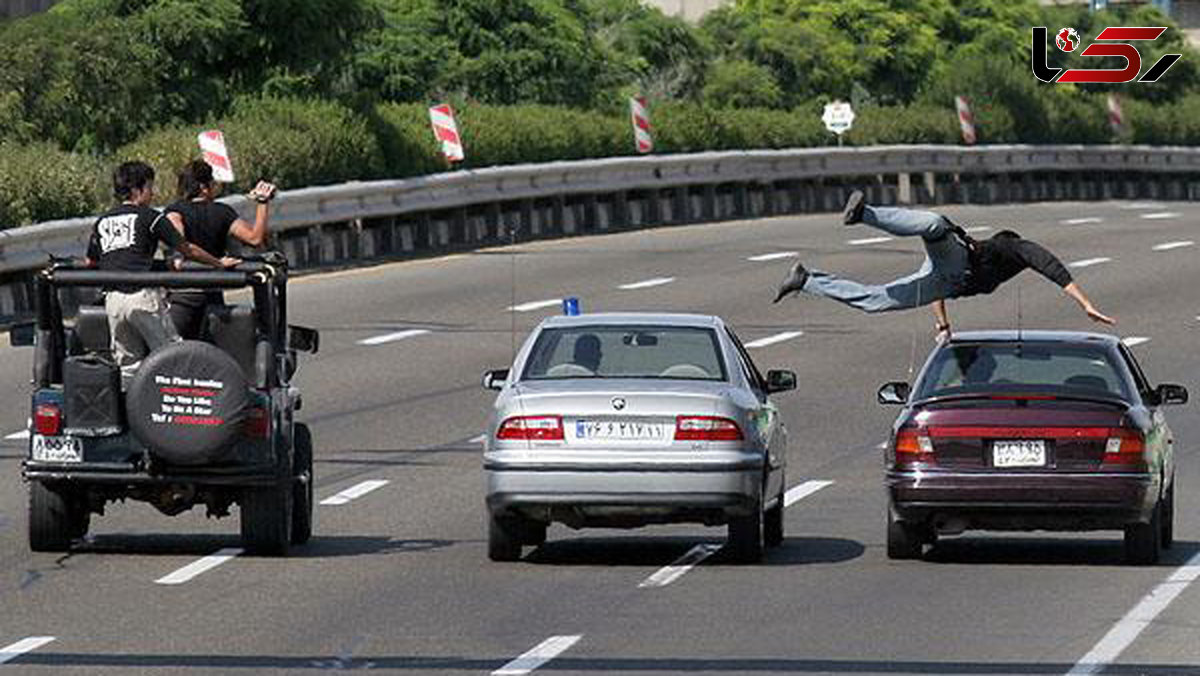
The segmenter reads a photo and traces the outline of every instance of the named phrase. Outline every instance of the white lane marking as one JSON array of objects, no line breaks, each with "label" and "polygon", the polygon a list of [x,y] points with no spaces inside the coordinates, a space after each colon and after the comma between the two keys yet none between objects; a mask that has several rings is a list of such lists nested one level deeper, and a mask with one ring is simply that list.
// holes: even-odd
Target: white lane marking
[{"label": "white lane marking", "polygon": [[889,441],[884,441],[877,444],[876,448],[885,450],[889,447],[890,443]]},{"label": "white lane marking", "polygon": [[1158,212],[1154,213],[1141,214],[1143,215],[1139,216],[1143,219],[1149,219],[1156,220],[1176,218],[1182,215],[1178,212]]},{"label": "white lane marking", "polygon": [[27,439],[30,437],[30,433],[28,429],[22,430],[9,434],[4,437],[5,440],[18,440]]},{"label": "white lane marking", "polygon": [[894,238],[886,236],[881,237],[877,237],[860,239],[850,240],[846,243],[853,246],[867,245],[887,242],[893,240]]},{"label": "white lane marking", "polygon": [[784,252],[777,252],[747,257],[747,261],[758,262],[762,262],[794,257],[798,256],[800,252],[792,251],[788,251]]},{"label": "white lane marking", "polygon": [[353,486],[323,500],[318,504],[333,506],[346,504],[355,499],[363,496],[389,483],[389,480],[367,480]]},{"label": "white lane marking", "polygon": [[1176,241],[1159,244],[1153,247],[1153,251],[1167,251],[1175,249],[1193,246],[1196,242],[1189,240],[1184,241]]},{"label": "white lane marking", "polygon": [[1200,577],[1200,554],[1196,554],[1148,593],[1119,621],[1105,635],[1069,672],[1068,676],[1098,673],[1114,662],[1125,649],[1134,642],[1141,632],[1193,582]]},{"label": "white lane marking", "polygon": [[1135,202],[1121,206],[1121,208],[1127,210],[1150,209],[1158,209],[1163,207],[1163,204],[1155,202]]},{"label": "white lane marking", "polygon": [[784,496],[784,506],[788,507],[800,500],[813,494],[820,490],[833,484],[835,481],[827,480],[810,480],[796,486],[788,490]]},{"label": "white lane marking", "polygon": [[564,635],[550,637],[530,650],[511,661],[499,669],[492,672],[492,676],[519,676],[530,673],[553,659],[570,648],[581,639],[583,635]]},{"label": "white lane marking", "polygon": [[193,578],[234,558],[243,553],[243,548],[223,548],[213,554],[200,559],[156,580],[156,584],[171,585],[177,585],[185,583]]},{"label": "white lane marking", "polygon": [[802,331],[789,331],[758,339],[745,344],[746,348],[751,349],[760,348],[793,339],[804,335]]},{"label": "white lane marking", "polygon": [[1123,338],[1121,342],[1127,346],[1131,347],[1145,343],[1151,340],[1149,337],[1135,336]]},{"label": "white lane marking", "polygon": [[506,311],[524,312],[528,312],[557,305],[561,303],[563,299],[552,299],[528,302],[508,307]]},{"label": "white lane marking", "polygon": [[648,577],[639,584],[637,588],[655,588],[667,586],[688,572],[694,567],[721,549],[721,545],[712,544],[697,545],[671,564],[660,569]]},{"label": "white lane marking", "polygon": [[1097,217],[1081,217],[1079,218],[1074,218],[1062,220],[1061,223],[1067,225],[1079,225],[1103,222],[1103,218]]},{"label": "white lane marking", "polygon": [[1099,264],[1110,262],[1113,260],[1108,257],[1096,257],[1073,262],[1069,264],[1070,267],[1083,268],[1093,266]]},{"label": "white lane marking", "polygon": [[984,232],[992,230],[992,226],[974,226],[963,229],[968,233],[977,233]]},{"label": "white lane marking", "polygon": [[0,665],[9,662],[24,654],[32,651],[57,639],[52,636],[33,636],[21,640],[6,646],[0,648]]},{"label": "white lane marking", "polygon": [[655,287],[671,283],[675,281],[675,277],[658,277],[638,282],[621,285],[618,288],[622,290],[636,290]]},{"label": "white lane marking", "polygon": [[410,329],[381,335],[357,341],[361,345],[372,346],[379,345],[402,340],[422,335],[429,334],[430,330],[420,329]]},{"label": "white lane marking", "polygon": [[487,436],[483,434],[477,436],[470,439],[468,443],[481,443],[486,442]]}]

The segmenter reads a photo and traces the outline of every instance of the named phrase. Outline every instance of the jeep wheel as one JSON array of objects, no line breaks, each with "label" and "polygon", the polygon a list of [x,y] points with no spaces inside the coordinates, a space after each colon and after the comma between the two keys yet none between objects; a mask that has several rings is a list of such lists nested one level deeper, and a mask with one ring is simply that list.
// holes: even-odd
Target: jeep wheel
[{"label": "jeep wheel", "polygon": [[293,466],[296,479],[293,486],[292,523],[291,544],[300,545],[306,543],[311,537],[313,530],[313,505],[314,487],[312,435],[306,424],[295,424],[293,437],[294,454]]},{"label": "jeep wheel", "polygon": [[31,550],[42,552],[60,552],[67,551],[72,540],[83,537],[89,528],[90,516],[79,500],[67,493],[54,490],[37,481],[29,483],[29,497],[28,507],[29,513],[28,536]]},{"label": "jeep wheel", "polygon": [[286,484],[280,486],[249,488],[243,491],[240,502],[241,514],[241,532],[243,543],[249,553],[266,556],[286,556],[290,544],[292,517],[292,500],[293,494],[291,485]]}]

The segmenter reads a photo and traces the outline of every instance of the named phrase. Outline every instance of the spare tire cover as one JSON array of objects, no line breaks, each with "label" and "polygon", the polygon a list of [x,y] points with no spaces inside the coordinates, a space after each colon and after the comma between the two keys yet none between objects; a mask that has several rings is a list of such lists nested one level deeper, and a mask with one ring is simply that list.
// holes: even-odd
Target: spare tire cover
[{"label": "spare tire cover", "polygon": [[199,465],[221,461],[230,455],[232,443],[241,432],[249,401],[247,380],[240,366],[230,355],[210,344],[198,341],[180,341],[163,346],[146,357],[131,380],[126,396],[127,415],[132,432],[156,456],[173,465]]}]

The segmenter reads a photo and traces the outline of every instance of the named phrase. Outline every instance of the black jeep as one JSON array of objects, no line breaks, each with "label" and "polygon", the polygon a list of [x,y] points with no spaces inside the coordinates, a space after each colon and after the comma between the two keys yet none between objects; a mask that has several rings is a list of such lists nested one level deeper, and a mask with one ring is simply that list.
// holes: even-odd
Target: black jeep
[{"label": "black jeep", "polygon": [[[312,533],[312,439],[307,427],[293,419],[301,397],[291,382],[298,350],[316,353],[318,338],[316,331],[286,324],[287,265],[282,255],[268,255],[229,270],[126,273],[93,270],[58,261],[36,274],[36,321],[24,332],[13,330],[13,343],[35,345],[29,454],[22,471],[29,484],[29,544],[34,551],[62,551],[88,531],[91,514],[102,514],[108,501],[131,499],[149,502],[166,515],[175,515],[204,503],[210,516],[227,517],[231,504],[240,504],[242,541],[249,552],[285,556],[290,544],[306,543]],[[111,285],[210,291],[250,288],[253,303],[209,306],[205,341],[155,341],[153,330],[140,331],[151,350],[123,389],[120,371],[111,357],[108,320],[104,305],[80,305],[72,321],[63,321],[65,301]]]}]

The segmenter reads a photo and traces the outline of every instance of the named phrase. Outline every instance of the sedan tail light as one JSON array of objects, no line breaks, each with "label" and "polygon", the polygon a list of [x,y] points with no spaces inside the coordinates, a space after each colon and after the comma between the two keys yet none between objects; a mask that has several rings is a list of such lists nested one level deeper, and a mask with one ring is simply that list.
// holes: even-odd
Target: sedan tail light
[{"label": "sedan tail light", "polygon": [[676,427],[674,439],[678,441],[740,441],[744,439],[741,429],[735,421],[727,418],[707,416],[679,416],[676,420]]},{"label": "sedan tail light", "polygon": [[936,462],[932,441],[930,437],[919,433],[918,428],[912,427],[901,428],[897,434],[894,448],[896,465],[907,465],[919,463],[931,464]]},{"label": "sedan tail light", "polygon": [[561,416],[519,416],[508,418],[502,422],[497,433],[497,438],[503,440],[530,440],[559,441],[564,440],[564,433]]},{"label": "sedan tail light", "polygon": [[1145,442],[1141,433],[1136,430],[1125,428],[1113,428],[1107,440],[1103,464],[1145,467],[1147,463],[1145,455]]},{"label": "sedan tail light", "polygon": [[34,415],[34,426],[37,434],[43,436],[57,436],[61,433],[62,427],[62,417],[61,408],[55,404],[42,403],[36,405]]}]

